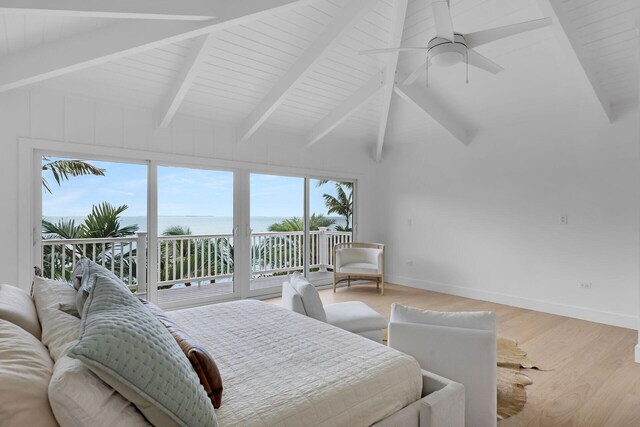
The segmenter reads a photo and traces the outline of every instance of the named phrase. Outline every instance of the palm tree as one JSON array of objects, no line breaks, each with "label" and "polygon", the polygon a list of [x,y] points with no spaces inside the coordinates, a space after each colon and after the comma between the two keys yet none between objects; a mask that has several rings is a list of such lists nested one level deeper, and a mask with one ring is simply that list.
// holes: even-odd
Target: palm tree
[{"label": "palm tree", "polygon": [[[68,180],[71,177],[86,175],[104,176],[106,171],[107,170],[96,167],[85,161],[79,160],[58,160],[52,161],[47,157],[43,157],[42,171],[50,171],[58,185],[60,186],[62,181]],[[43,176],[42,181],[43,188],[48,192],[52,193],[48,182]]]},{"label": "palm tree", "polygon": [[[278,265],[274,265],[262,266],[271,269],[284,269],[297,267],[298,261],[304,258],[304,247],[303,240],[290,235],[284,236],[277,236],[268,240],[268,247],[271,249],[267,253],[271,254],[271,261],[266,260],[264,257],[255,259],[261,259],[265,263],[274,262]],[[299,216],[285,219],[278,223],[273,224],[268,227],[268,231],[275,232],[285,233],[302,232],[304,229],[304,222]],[[309,227],[310,231],[315,231],[322,227],[329,227],[335,224],[335,220],[313,213],[309,219]]]},{"label": "palm tree", "polygon": [[[102,204],[93,206],[91,211],[83,223],[76,224],[74,220],[60,219],[56,224],[46,220],[42,220],[42,227],[43,239],[47,240],[54,239],[82,239],[113,238],[129,236],[135,233],[138,229],[138,225],[121,226],[120,217],[128,207],[127,205],[115,207],[104,201]],[[62,250],[54,253],[53,266],[51,258],[52,245],[45,245],[44,250],[43,265],[45,273],[53,270],[56,274],[56,278],[71,281],[71,272],[67,267],[72,264],[74,258],[78,259],[83,256],[89,256],[97,262],[119,271],[121,264],[125,278],[131,268],[132,277],[137,277],[135,273],[135,250],[130,247],[126,252],[123,246],[120,253],[115,253],[112,243],[91,244],[79,245],[63,245],[65,256],[65,266],[62,265]],[[63,272],[64,276],[58,272]]]},{"label": "palm tree", "polygon": [[[351,230],[350,222],[353,214],[353,202],[352,198],[353,190],[353,183],[349,182],[335,182],[336,193],[337,197],[326,193],[323,196],[328,214],[337,214],[341,216],[345,219],[345,226],[336,226],[336,230],[339,231],[350,232]],[[328,183],[328,180],[319,180],[315,187],[319,187]]]},{"label": "palm tree", "polygon": [[[278,223],[274,223],[268,227],[268,230],[274,232],[287,232],[304,231],[304,221],[299,217],[293,217],[291,218],[285,219]],[[327,218],[322,215],[318,215],[314,213],[310,218],[309,225],[309,229],[313,231],[317,230],[321,227],[329,227],[335,224],[335,219]]]},{"label": "palm tree", "polygon": [[[189,279],[183,276],[187,271],[191,271],[194,277],[208,277],[210,265],[215,267],[209,273],[214,276],[224,275],[228,272],[233,273],[234,263],[234,247],[229,238],[188,238],[193,234],[188,227],[178,226],[170,226],[161,234],[164,236],[187,237],[176,241],[175,248],[167,243],[161,246],[160,273],[162,281],[167,281],[175,277],[179,279]],[[191,282],[185,282],[185,286],[190,286]],[[215,283],[215,279],[211,279],[210,283]]]}]

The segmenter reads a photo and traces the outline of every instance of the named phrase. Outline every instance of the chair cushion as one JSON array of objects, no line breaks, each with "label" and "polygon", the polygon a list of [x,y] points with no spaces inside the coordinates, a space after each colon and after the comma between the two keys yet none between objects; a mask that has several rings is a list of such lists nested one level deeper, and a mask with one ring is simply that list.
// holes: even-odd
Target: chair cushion
[{"label": "chair cushion", "polygon": [[49,405],[48,394],[48,387],[53,367],[53,363],[45,346],[29,332],[14,324],[4,320],[0,320],[0,424],[4,426],[32,426],[53,427],[58,425]]},{"label": "chair cushion", "polygon": [[387,322],[385,318],[366,304],[360,301],[352,301],[326,305],[325,310],[327,319],[327,323],[348,331],[356,333],[368,331],[379,330],[387,328]]},{"label": "chair cushion", "polygon": [[319,320],[323,322],[327,322],[327,317],[319,294],[315,287],[308,282],[300,273],[294,273],[291,277],[290,282],[296,292],[300,295],[306,316]]},{"label": "chair cushion", "polygon": [[375,264],[365,263],[352,263],[343,265],[339,268],[338,273],[347,274],[379,274],[379,270]]},{"label": "chair cushion", "polygon": [[98,274],[84,309],[78,344],[69,352],[69,356],[81,360],[99,377],[136,406],[152,424],[166,426],[218,426],[214,409],[194,370],[178,344],[160,321],[123,285],[109,276]]},{"label": "chair cushion", "polygon": [[282,286],[282,306],[287,309],[292,311],[307,316],[301,297],[289,282],[284,282]]},{"label": "chair cushion", "polygon": [[336,257],[339,258],[339,263],[341,266],[353,263],[365,263],[372,264],[377,266],[379,257],[382,253],[382,249],[377,248],[355,247],[351,247],[347,248],[341,248],[336,250]]},{"label": "chair cushion", "polygon": [[396,322],[426,324],[430,325],[474,329],[495,332],[496,328],[496,315],[492,312],[442,312],[426,310],[402,305],[403,304],[392,303],[390,318],[391,322]]},{"label": "chair cushion", "polygon": [[0,319],[5,320],[14,324],[29,332],[37,339],[41,339],[41,328],[33,299],[27,292],[17,287],[5,284],[0,284]]}]

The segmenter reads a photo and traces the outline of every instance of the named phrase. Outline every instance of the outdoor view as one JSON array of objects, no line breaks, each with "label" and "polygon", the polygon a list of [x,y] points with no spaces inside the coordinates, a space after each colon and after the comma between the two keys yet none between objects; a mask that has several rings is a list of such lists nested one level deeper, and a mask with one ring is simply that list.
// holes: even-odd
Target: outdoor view
[{"label": "outdoor view", "polygon": [[[43,162],[42,202],[43,272],[47,277],[70,279],[70,274],[76,259],[84,254],[113,271],[135,290],[137,282],[136,265],[140,261],[137,250],[147,230],[147,165],[141,164],[89,161],[44,157]],[[233,172],[171,167],[158,167],[159,290],[163,290],[215,284],[216,294],[233,293],[234,257],[233,230]],[[273,278],[294,271],[304,271],[304,179],[273,175],[251,174],[250,194],[251,200],[251,252],[250,257],[252,289],[274,286]],[[317,274],[331,269],[330,251],[333,244],[349,240],[352,223],[352,184],[321,180],[310,180],[310,271]]]}]

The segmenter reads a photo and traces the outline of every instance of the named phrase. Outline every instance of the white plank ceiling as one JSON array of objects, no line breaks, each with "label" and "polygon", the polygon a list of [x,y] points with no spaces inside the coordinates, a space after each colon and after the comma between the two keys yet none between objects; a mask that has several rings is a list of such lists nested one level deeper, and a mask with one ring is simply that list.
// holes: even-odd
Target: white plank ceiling
[{"label": "white plank ceiling", "polygon": [[[308,5],[216,32],[214,41],[177,113],[240,125],[337,15],[348,0],[319,0]],[[450,69],[431,69],[427,93],[469,129],[474,130],[571,111],[587,99],[583,94],[588,88],[576,83],[575,74],[583,71],[569,65],[550,27],[480,47],[478,51],[505,67],[506,71],[496,76],[471,68],[469,85],[465,84],[465,66],[459,65]],[[372,10],[316,64],[264,124],[265,128],[303,135],[384,68],[384,55],[358,55],[359,50],[389,47],[394,0],[378,0]],[[569,39],[580,46],[576,51],[584,65],[594,73],[608,103],[613,104],[635,102],[638,96],[638,36],[635,28],[640,21],[640,0],[551,0]],[[176,80],[194,42],[186,40],[51,79],[43,84],[88,96],[152,108],[158,107]],[[0,65],[11,61],[12,55],[65,38],[88,36],[99,27],[112,25],[118,20],[90,18],[8,14],[0,16]],[[537,0],[451,0],[455,31],[463,33],[544,17]],[[428,138],[447,138],[446,134],[432,118],[393,95],[387,138],[390,144],[415,142]],[[332,132],[332,138],[341,137],[357,143],[375,145],[382,106],[380,93]],[[402,46],[425,46],[435,33],[430,0],[411,0],[408,7]],[[398,68],[409,74],[425,60],[423,54],[401,53]],[[423,75],[418,81],[423,87],[427,84]]]}]

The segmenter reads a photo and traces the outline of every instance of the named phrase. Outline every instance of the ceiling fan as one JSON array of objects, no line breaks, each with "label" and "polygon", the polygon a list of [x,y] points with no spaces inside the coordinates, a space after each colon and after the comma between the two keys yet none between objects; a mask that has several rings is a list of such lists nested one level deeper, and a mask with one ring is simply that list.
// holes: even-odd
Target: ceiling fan
[{"label": "ceiling fan", "polygon": [[501,39],[548,26],[552,24],[551,18],[544,18],[505,26],[471,33],[465,35],[454,32],[453,24],[450,9],[450,0],[432,0],[432,6],[436,29],[436,36],[429,41],[426,47],[404,47],[369,50],[358,52],[362,55],[410,51],[426,51],[427,58],[426,63],[422,65],[406,78],[405,84],[409,84],[416,80],[425,65],[428,79],[428,71],[430,66],[447,67],[466,61],[467,67],[471,65],[494,74],[501,72],[505,69],[473,49],[477,47]]}]

